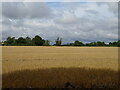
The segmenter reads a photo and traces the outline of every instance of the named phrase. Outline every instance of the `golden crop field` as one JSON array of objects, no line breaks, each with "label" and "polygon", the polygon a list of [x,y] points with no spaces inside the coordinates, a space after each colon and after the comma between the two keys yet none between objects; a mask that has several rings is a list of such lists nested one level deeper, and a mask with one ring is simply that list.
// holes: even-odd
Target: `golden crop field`
[{"label": "golden crop field", "polygon": [[5,88],[63,88],[67,87],[74,88],[114,88],[118,87],[118,71],[117,73],[118,67],[118,48],[116,47],[55,47],[51,46],[47,47],[29,46],[3,46],[2,49],[2,77],[2,87]]},{"label": "golden crop field", "polygon": [[41,68],[39,69],[47,68],[64,67],[77,67],[94,68],[100,68],[107,69],[118,70],[118,48],[116,47],[43,47],[35,46],[37,47],[27,46],[3,46],[2,49],[2,56],[3,61],[2,62],[3,69],[3,73],[5,73],[17,70],[32,69]]}]

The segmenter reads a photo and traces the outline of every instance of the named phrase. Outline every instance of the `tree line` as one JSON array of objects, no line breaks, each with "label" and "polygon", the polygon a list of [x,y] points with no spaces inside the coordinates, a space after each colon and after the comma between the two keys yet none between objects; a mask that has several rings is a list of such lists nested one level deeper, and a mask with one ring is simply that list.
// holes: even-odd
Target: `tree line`
[{"label": "tree line", "polygon": [[20,36],[17,40],[15,37],[9,37],[1,44],[4,46],[113,46],[120,47],[120,40],[112,42],[109,42],[107,45],[105,42],[97,41],[96,42],[84,43],[77,40],[73,42],[75,43],[62,44],[62,38],[59,38],[59,37],[55,40],[55,44],[54,45],[50,45],[50,41],[49,40],[45,40],[41,37],[38,35],[36,35],[36,36],[32,38],[28,37],[25,38],[21,37]]}]

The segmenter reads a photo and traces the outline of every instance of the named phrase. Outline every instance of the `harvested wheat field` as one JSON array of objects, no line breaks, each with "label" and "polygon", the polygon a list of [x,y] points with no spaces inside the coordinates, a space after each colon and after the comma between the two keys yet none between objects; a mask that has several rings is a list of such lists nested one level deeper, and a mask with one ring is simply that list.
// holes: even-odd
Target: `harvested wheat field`
[{"label": "harvested wheat field", "polygon": [[[63,87],[67,84],[68,86],[72,87],[71,83],[75,85],[75,86],[80,87],[84,86],[85,87],[113,87],[117,87],[118,71],[117,73],[118,67],[118,48],[116,47],[56,47],[52,46],[47,47],[31,46],[3,46],[2,49],[2,56],[3,62],[2,60],[3,80],[3,86],[4,88],[9,87],[29,87],[27,88],[37,87],[48,88]],[[71,82],[70,83],[66,83],[69,82]]]}]

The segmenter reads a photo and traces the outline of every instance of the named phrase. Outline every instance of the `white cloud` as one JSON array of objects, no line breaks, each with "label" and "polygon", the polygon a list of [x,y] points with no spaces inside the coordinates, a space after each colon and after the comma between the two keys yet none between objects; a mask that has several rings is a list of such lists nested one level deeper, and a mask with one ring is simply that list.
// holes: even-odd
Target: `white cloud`
[{"label": "white cloud", "polygon": [[56,23],[67,24],[75,23],[77,20],[76,16],[74,15],[75,14],[68,11],[64,11],[61,17],[57,17],[55,20]]},{"label": "white cloud", "polygon": [[50,6],[46,3],[27,3],[23,2],[25,3],[16,3],[18,4],[13,3],[9,5],[8,4],[10,3],[6,3],[3,8],[3,39],[4,39],[8,36],[13,36],[18,37],[22,36],[26,37],[27,36],[34,37],[35,35],[39,35],[45,39],[51,40],[55,40],[58,37],[62,37],[63,39],[63,41],[67,42],[71,41],[78,40],[85,42],[94,41],[104,41],[109,42],[107,41],[117,40],[118,34],[118,27],[117,8],[116,3],[90,3],[61,3],[61,7],[60,5]]}]

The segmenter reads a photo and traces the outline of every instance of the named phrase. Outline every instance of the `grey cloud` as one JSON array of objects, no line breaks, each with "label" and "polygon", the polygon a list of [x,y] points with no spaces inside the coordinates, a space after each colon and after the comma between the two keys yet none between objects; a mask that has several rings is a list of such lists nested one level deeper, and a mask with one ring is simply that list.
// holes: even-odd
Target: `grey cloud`
[{"label": "grey cloud", "polygon": [[74,24],[79,21],[77,20],[78,18],[74,15],[75,14],[68,11],[66,13],[66,11],[62,13],[62,16],[60,16],[54,19],[56,23],[65,24]]},{"label": "grey cloud", "polygon": [[40,18],[49,17],[51,15],[51,11],[50,8],[48,8],[46,4],[42,2],[29,2],[25,3],[21,2],[5,2],[3,3],[2,4],[2,12],[3,16],[8,17],[6,18],[16,19],[31,18]]},{"label": "grey cloud", "polygon": [[15,3],[11,2],[12,3],[8,2],[4,2],[6,3],[2,3],[2,12],[3,16],[7,16],[6,17],[14,19],[21,18],[25,17],[27,13],[25,8],[24,7],[23,9],[24,5],[25,4],[21,3],[13,2]]},{"label": "grey cloud", "polygon": [[109,10],[113,12],[115,14],[117,14],[118,10],[118,2],[114,2],[112,3],[108,3]]},{"label": "grey cloud", "polygon": [[87,10],[85,11],[91,14],[95,14],[95,15],[99,14],[98,11],[92,10]]},{"label": "grey cloud", "polygon": [[107,3],[103,2],[98,2],[97,4],[100,6],[105,5],[109,8],[107,9],[113,13],[115,14],[113,15],[117,15],[118,13],[118,9],[119,11],[118,6],[119,8],[118,3],[120,2],[105,2]]},{"label": "grey cloud", "polygon": [[[55,7],[51,9],[52,8],[41,4],[44,7],[41,6],[40,7],[38,2],[34,8],[34,5],[28,3],[20,3],[30,11],[27,11],[27,15],[26,12],[23,12],[25,14],[25,15],[18,17],[20,15],[18,15],[15,17],[10,17],[9,13],[8,16],[2,15],[5,16],[3,20],[3,39],[4,39],[8,36],[13,36],[17,37],[21,36],[25,37],[27,36],[34,37],[35,35],[39,35],[45,39],[47,39],[51,41],[53,41],[58,37],[62,37],[64,42],[71,42],[77,40],[84,41],[82,42],[99,41],[99,40],[102,41],[109,42],[107,41],[117,40],[118,30],[117,26],[118,26],[117,20],[117,16],[113,14],[117,13],[116,8],[115,11],[114,9],[115,13],[109,9],[108,3],[104,3],[99,6],[98,3],[83,3],[85,4],[80,3],[76,5],[73,2],[72,4],[68,3],[70,5],[64,6],[67,4],[63,4],[62,7],[56,8]],[[51,12],[54,13],[52,17],[48,18],[51,14]],[[24,19],[19,19],[17,18],[21,18],[24,17]],[[21,9],[21,13],[19,12],[21,15],[22,13],[22,11]],[[13,12],[16,14],[17,12],[18,11]],[[9,10],[7,7],[6,11]],[[34,13],[30,12],[32,11],[36,13]],[[76,6],[74,9],[73,6]],[[14,18],[15,19],[10,19],[10,18]],[[18,4],[18,8],[20,7]],[[37,11],[41,11],[41,13],[39,12]],[[84,8],[82,7],[83,5],[84,7]],[[46,9],[42,8],[45,7],[45,8]],[[36,9],[39,8],[38,10]],[[72,7],[72,11],[71,9]]]}]

